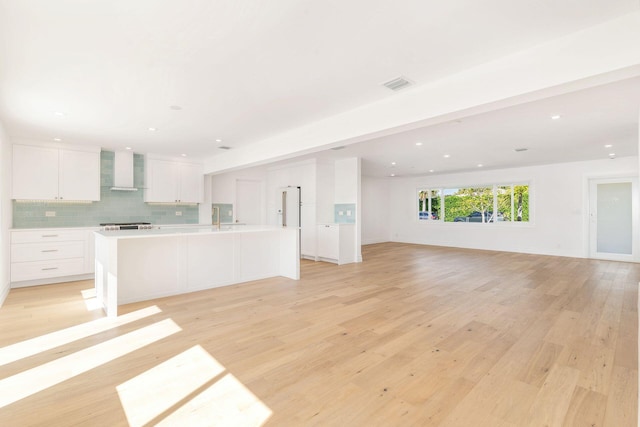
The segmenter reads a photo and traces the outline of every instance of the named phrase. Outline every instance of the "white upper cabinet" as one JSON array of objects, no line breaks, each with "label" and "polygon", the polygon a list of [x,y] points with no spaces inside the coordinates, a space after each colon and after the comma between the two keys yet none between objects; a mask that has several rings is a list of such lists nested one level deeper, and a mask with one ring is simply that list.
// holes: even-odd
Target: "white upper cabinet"
[{"label": "white upper cabinet", "polygon": [[59,155],[59,165],[58,179],[59,195],[60,199],[69,200],[87,200],[96,201],[100,200],[100,153],[69,150],[60,150]]},{"label": "white upper cabinet", "polygon": [[145,176],[146,188],[144,198],[145,202],[186,203],[199,203],[203,202],[204,184],[203,166],[199,164],[187,163],[146,157]]},{"label": "white upper cabinet", "polygon": [[54,200],[85,201],[100,201],[100,148],[87,148],[88,151],[15,144],[13,148],[12,185],[12,199]]},{"label": "white upper cabinet", "polygon": [[185,163],[180,165],[180,200],[184,202],[191,202],[200,203],[203,201],[204,187],[204,177],[202,165],[196,164],[189,164]]}]

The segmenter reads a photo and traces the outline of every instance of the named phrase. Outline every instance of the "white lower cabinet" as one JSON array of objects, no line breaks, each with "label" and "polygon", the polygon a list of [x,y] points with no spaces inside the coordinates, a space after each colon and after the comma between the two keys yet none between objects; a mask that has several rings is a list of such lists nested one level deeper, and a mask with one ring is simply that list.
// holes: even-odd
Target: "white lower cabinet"
[{"label": "white lower cabinet", "polygon": [[67,278],[78,279],[74,276],[93,274],[94,268],[94,242],[93,229],[45,229],[31,230],[12,230],[11,235],[11,277],[12,287],[17,287],[59,282]]},{"label": "white lower cabinet", "polygon": [[332,262],[339,264],[343,264],[356,262],[355,249],[355,228],[354,224],[318,224],[317,229],[317,260]]}]

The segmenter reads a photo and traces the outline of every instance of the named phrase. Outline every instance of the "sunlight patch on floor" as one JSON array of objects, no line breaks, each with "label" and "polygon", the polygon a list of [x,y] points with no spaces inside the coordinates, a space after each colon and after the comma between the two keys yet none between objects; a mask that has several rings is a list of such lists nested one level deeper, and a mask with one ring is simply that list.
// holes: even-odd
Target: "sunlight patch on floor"
[{"label": "sunlight patch on floor", "polygon": [[101,302],[96,298],[96,291],[94,287],[90,289],[86,289],[81,291],[82,296],[87,309],[87,311],[94,311],[103,309]]},{"label": "sunlight patch on floor", "polygon": [[36,367],[4,379],[0,381],[0,408],[1,408],[74,377],[143,347],[180,331],[180,327],[170,319],[166,319],[74,353]]},{"label": "sunlight patch on floor", "polygon": [[161,312],[157,306],[152,306],[115,318],[102,318],[37,337],[4,347],[0,349],[0,366],[22,359],[71,342],[91,336],[122,325],[130,323]]},{"label": "sunlight patch on floor", "polygon": [[83,298],[84,299],[88,299],[95,298],[96,296],[96,290],[94,286],[93,288],[91,288],[85,289],[80,291]]},{"label": "sunlight patch on floor", "polygon": [[262,426],[272,414],[271,410],[236,378],[228,373],[221,379],[160,421],[155,425],[168,427],[180,425],[251,427]]},{"label": "sunlight patch on floor", "polygon": [[135,427],[143,426],[188,396],[206,383],[225,371],[224,367],[219,363],[205,350],[198,345],[160,364],[116,387],[122,405],[130,426]]},{"label": "sunlight patch on floor", "polygon": [[263,425],[272,414],[271,410],[258,398],[230,373],[220,377],[227,369],[198,344],[182,353],[116,387],[130,427],[140,427],[152,424],[158,426],[248,426],[255,427]]}]

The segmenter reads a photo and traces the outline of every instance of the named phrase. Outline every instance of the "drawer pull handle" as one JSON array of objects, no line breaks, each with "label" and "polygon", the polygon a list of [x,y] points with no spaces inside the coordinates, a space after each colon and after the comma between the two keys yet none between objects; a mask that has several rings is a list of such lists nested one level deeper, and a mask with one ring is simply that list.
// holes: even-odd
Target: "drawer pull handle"
[{"label": "drawer pull handle", "polygon": [[59,268],[57,267],[52,267],[48,268],[44,268],[40,269],[43,271],[48,270],[55,270]]},{"label": "drawer pull handle", "polygon": [[55,249],[52,249],[48,250],[43,250],[40,252],[56,252],[59,250]]},{"label": "drawer pull handle", "polygon": [[49,235],[42,235],[42,237],[58,237],[58,235],[56,234],[53,234]]}]

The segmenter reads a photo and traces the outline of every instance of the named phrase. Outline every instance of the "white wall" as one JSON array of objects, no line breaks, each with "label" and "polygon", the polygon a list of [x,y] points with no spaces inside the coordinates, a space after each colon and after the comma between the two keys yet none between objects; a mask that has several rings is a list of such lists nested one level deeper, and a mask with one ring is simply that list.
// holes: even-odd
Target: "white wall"
[{"label": "white wall", "polygon": [[9,230],[12,225],[11,182],[11,145],[5,132],[2,123],[0,123],[0,306],[3,303],[10,289],[10,235]]},{"label": "white wall", "polygon": [[[622,158],[529,167],[402,179],[398,178],[390,179],[390,203],[391,240],[401,242],[541,254],[575,257],[587,257],[589,237],[588,218],[588,179],[592,177],[625,176],[638,176],[638,157]],[[508,184],[512,182],[530,182],[530,215],[532,220],[529,224],[521,223],[473,224],[465,223],[417,222],[417,188],[436,188],[486,184]]]},{"label": "white wall", "polygon": [[354,230],[355,254],[354,256],[358,263],[362,261],[361,246],[361,229],[362,225],[361,220],[362,216],[361,207],[361,159],[357,157],[350,157],[352,158],[339,159],[335,161],[334,166],[335,173],[334,178],[334,204],[355,204],[355,225]]},{"label": "white wall", "polygon": [[360,209],[362,213],[362,244],[370,244],[391,241],[390,216],[390,209],[389,205],[390,195],[390,184],[388,178],[379,178],[364,176],[362,178],[362,208]]}]

